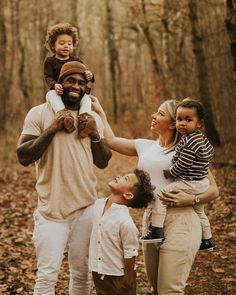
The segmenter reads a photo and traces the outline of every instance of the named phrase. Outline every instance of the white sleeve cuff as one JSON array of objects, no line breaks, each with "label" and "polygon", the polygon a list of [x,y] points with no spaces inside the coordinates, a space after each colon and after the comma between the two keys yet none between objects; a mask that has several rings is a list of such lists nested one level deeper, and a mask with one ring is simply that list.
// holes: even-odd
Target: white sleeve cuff
[{"label": "white sleeve cuff", "polygon": [[124,258],[127,259],[138,256],[138,250],[136,249],[124,249]]}]

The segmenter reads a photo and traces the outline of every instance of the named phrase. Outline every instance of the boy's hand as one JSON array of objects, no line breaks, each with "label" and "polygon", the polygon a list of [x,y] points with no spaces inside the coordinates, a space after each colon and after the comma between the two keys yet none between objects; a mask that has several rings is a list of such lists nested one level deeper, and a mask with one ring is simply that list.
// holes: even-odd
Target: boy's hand
[{"label": "boy's hand", "polygon": [[127,294],[130,293],[131,289],[132,291],[132,286],[134,282],[133,281],[132,279],[128,280],[126,280],[128,279],[124,277],[123,282],[120,288],[119,293],[121,295]]},{"label": "boy's hand", "polygon": [[130,258],[125,258],[124,261],[124,275],[123,282],[121,288],[121,290],[119,290],[120,295],[126,294],[130,293],[127,291],[130,291],[132,289],[132,285],[135,283],[134,278],[136,277],[136,273],[134,269],[135,265],[135,256]]},{"label": "boy's hand", "polygon": [[54,85],[54,88],[57,94],[60,96],[63,94],[63,88],[61,84],[57,83]]},{"label": "boy's hand", "polygon": [[129,287],[132,285],[132,278],[130,278],[124,277],[124,281],[123,282],[124,286]]},{"label": "boy's hand", "polygon": [[167,177],[167,179],[173,176],[171,174],[169,170],[170,169],[165,169],[167,170],[163,170],[163,173],[166,179]]},{"label": "boy's hand", "polygon": [[93,75],[91,71],[87,70],[86,70],[84,74],[85,74],[85,77],[87,81],[91,81],[93,77]]}]

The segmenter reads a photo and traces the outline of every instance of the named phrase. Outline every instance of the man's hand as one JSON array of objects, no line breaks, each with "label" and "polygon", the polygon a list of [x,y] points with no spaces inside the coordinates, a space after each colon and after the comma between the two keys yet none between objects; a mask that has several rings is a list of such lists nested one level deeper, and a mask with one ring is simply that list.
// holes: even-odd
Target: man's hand
[{"label": "man's hand", "polygon": [[61,84],[57,83],[54,85],[54,88],[57,94],[60,96],[63,94],[63,88]]},{"label": "man's hand", "polygon": [[84,113],[78,116],[78,122],[79,136],[83,138],[87,136],[88,136],[92,139],[90,140],[96,141],[100,139],[100,136],[98,132],[96,123],[95,118],[91,115],[87,113]]},{"label": "man's hand", "polygon": [[54,120],[51,126],[50,127],[52,130],[53,131],[56,133],[58,131],[63,129],[64,125],[65,114],[61,111],[57,113],[56,114],[54,118]]}]

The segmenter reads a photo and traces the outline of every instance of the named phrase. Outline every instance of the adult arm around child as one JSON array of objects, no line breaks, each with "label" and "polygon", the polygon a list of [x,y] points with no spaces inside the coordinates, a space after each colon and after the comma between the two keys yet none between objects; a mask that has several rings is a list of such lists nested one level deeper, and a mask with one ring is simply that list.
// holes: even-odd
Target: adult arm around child
[{"label": "adult arm around child", "polygon": [[[181,191],[173,191],[171,192],[163,192],[163,196],[159,198],[163,203],[163,204],[167,205],[167,206],[171,204],[172,206],[181,207],[190,206],[195,204],[195,199],[196,195],[191,195]],[[197,195],[197,196],[199,200],[198,204],[204,204],[209,202],[215,199],[219,196],[219,191],[213,175],[212,174],[210,170],[209,169],[208,177],[210,184],[210,185],[207,191],[203,193]]]}]

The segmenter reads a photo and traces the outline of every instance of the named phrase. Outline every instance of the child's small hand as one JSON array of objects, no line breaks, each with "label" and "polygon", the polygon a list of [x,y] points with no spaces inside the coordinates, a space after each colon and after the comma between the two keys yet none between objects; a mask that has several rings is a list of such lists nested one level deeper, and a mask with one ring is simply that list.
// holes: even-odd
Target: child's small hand
[{"label": "child's small hand", "polygon": [[57,94],[60,96],[63,94],[63,88],[61,84],[57,83],[54,85],[54,88]]},{"label": "child's small hand", "polygon": [[172,177],[170,172],[167,168],[166,170],[163,170],[163,173],[165,177],[165,178],[169,179],[168,178]]},{"label": "child's small hand", "polygon": [[87,81],[91,81],[93,77],[93,75],[91,71],[87,70],[86,69],[85,74],[84,72]]}]

